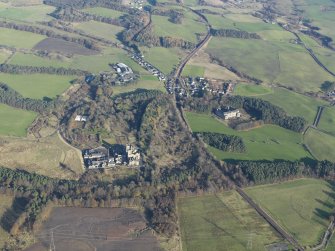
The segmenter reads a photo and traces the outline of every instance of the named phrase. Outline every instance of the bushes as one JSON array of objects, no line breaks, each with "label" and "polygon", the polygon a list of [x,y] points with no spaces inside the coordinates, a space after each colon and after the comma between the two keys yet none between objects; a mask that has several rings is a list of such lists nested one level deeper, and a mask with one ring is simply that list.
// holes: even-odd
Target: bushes
[{"label": "bushes", "polygon": [[234,152],[245,152],[246,148],[242,139],[243,138],[237,137],[239,136],[221,134],[217,133],[203,132],[204,133],[199,133],[204,142],[211,146],[221,150],[223,151]]},{"label": "bushes", "polygon": [[224,37],[238,38],[245,39],[261,39],[261,38],[258,34],[254,33],[250,33],[245,31],[236,30],[232,29],[211,29],[210,31],[211,35],[215,36]]}]

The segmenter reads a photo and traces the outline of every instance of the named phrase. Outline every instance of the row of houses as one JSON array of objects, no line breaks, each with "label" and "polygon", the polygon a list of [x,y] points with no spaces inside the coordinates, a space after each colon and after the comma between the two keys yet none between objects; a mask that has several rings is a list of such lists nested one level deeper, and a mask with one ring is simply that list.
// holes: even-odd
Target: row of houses
[{"label": "row of houses", "polygon": [[226,108],[218,107],[214,112],[215,115],[222,119],[227,120],[235,118],[240,118],[241,116],[241,112],[237,109],[233,109],[230,107]]},{"label": "row of houses", "polygon": [[133,54],[131,58],[141,66],[148,71],[158,78],[160,81],[164,81],[166,80],[166,76],[158,69],[148,62],[143,59],[144,57],[143,55],[139,54]]},{"label": "row of houses", "polygon": [[91,149],[87,149],[83,151],[83,156],[85,167],[88,169],[111,168],[118,166],[137,167],[141,165],[141,156],[140,152],[138,148],[132,145],[128,145],[124,146],[119,144],[117,147],[109,147],[109,148],[101,146],[97,148]]}]

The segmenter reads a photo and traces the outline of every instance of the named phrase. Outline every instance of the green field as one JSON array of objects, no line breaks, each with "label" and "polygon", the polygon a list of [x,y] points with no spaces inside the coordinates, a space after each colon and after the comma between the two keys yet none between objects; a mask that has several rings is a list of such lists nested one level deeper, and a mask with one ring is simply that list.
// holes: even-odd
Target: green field
[{"label": "green field", "polygon": [[195,197],[187,197],[178,199],[178,204],[182,243],[182,251],[241,251],[248,250],[248,241],[251,237],[253,241],[252,250],[265,250],[265,246],[269,244],[282,241],[278,238],[271,228],[242,198],[236,191],[230,191],[220,194]]},{"label": "green field", "polygon": [[61,67],[77,69],[85,70],[94,73],[98,73],[101,71],[108,71],[112,69],[109,65],[115,63],[122,62],[126,64],[131,67],[135,71],[141,73],[148,74],[148,72],[141,67],[128,56],[123,50],[116,48],[109,48],[104,51],[103,54],[87,56],[83,56],[77,55],[71,58],[62,57],[62,60],[56,59],[57,58],[52,59],[40,57],[32,54],[16,53],[9,63],[14,64],[22,65],[41,66],[46,66]]},{"label": "green field", "polygon": [[10,56],[10,52],[2,51],[0,51],[0,64],[4,63],[6,59]]},{"label": "green field", "polygon": [[33,48],[36,44],[46,38],[46,36],[41,35],[23,31],[14,30],[12,29],[0,28],[0,45],[4,45],[12,47],[20,48],[29,49]]},{"label": "green field", "polygon": [[168,36],[176,38],[181,38],[181,39],[195,43],[197,42],[196,33],[206,33],[206,26],[203,24],[197,21],[197,16],[189,12],[185,12],[185,18],[183,18],[182,24],[175,24],[169,21],[168,22],[169,17],[154,15],[152,17],[154,31],[157,36]]},{"label": "green field", "polygon": [[335,204],[333,195],[335,189],[334,184],[331,184],[323,180],[311,179],[299,179],[299,180],[284,182],[279,184],[265,185],[253,187],[245,189],[246,192],[283,227],[293,235],[301,245],[311,245],[316,244],[322,236],[329,223],[329,216],[333,211]]},{"label": "green field", "polygon": [[185,54],[181,49],[175,48],[151,47],[153,48],[142,47],[140,48],[144,55],[146,60],[155,66],[159,69],[165,74],[169,74],[178,64],[181,59],[181,58],[185,56]]},{"label": "green field", "polygon": [[2,18],[8,20],[21,21],[34,22],[41,21],[39,22],[45,21],[49,21],[53,19],[51,16],[47,15],[55,10],[55,7],[44,5],[43,4],[37,5],[15,7],[10,5],[11,4],[4,4],[0,5],[0,18]]},{"label": "green field", "polygon": [[318,159],[319,160],[328,160],[334,162],[335,162],[335,156],[333,152],[334,152],[335,146],[335,137],[334,137],[330,135],[311,128],[310,127],[304,137],[304,142],[308,147],[312,153],[314,157]]},{"label": "green field", "polygon": [[18,75],[14,74],[8,74],[0,73],[0,82],[3,82],[18,92],[25,97],[37,99],[41,99],[45,97],[53,98],[63,93],[70,85],[70,81],[76,78],[72,76],[63,76],[43,74]]},{"label": "green field", "polygon": [[229,38],[212,38],[208,46],[207,51],[213,56],[217,58],[241,72],[266,82],[275,83],[279,83],[285,86],[293,88],[299,91],[319,91],[322,83],[326,80],[333,80],[335,79],[318,66],[304,48],[298,45],[288,43],[259,40],[252,40]]},{"label": "green field", "polygon": [[0,104],[0,135],[12,136],[25,137],[27,133],[27,129],[31,124],[35,118],[37,114],[33,112],[14,108],[3,104]]},{"label": "green field", "polygon": [[111,9],[100,7],[94,7],[92,8],[87,8],[83,10],[85,12],[96,15],[110,18],[114,18],[116,19],[125,14],[126,13],[122,12]]},{"label": "green field", "polygon": [[310,20],[312,25],[319,27],[321,29],[320,32],[321,33],[331,37],[335,42],[335,31],[333,27],[335,20],[334,10],[324,11],[323,11],[321,7],[326,6],[331,8],[335,8],[335,4],[333,1],[329,0],[317,1],[319,0],[303,0],[301,4],[298,8],[304,10],[303,17]]},{"label": "green field", "polygon": [[230,159],[245,160],[273,160],[277,159],[294,160],[298,160],[305,157],[310,157],[309,153],[304,149],[302,135],[275,125],[267,125],[247,131],[236,131],[230,128],[210,115],[206,114],[199,114],[190,112],[186,112],[186,118],[193,132],[213,132],[231,135],[236,135],[242,137],[247,149],[246,153],[241,153],[225,152],[208,146],[209,151],[219,159],[224,160]]},{"label": "green field", "polygon": [[147,76],[142,76],[140,80],[136,83],[135,84],[131,84],[124,86],[119,86],[113,87],[113,96],[119,94],[133,91],[137,89],[146,89],[150,90],[155,89],[164,92],[166,91],[164,86],[163,82],[158,81],[158,79],[154,76],[149,75]]},{"label": "green field", "polygon": [[312,98],[283,88],[274,88],[273,93],[261,96],[259,98],[266,100],[282,108],[290,115],[295,116],[299,116],[305,118],[309,124],[312,124],[316,115],[318,107],[321,106],[326,105],[326,102],[319,99]]},{"label": "green field", "polygon": [[92,35],[107,39],[116,42],[117,38],[116,34],[120,32],[124,29],[123,28],[118,26],[113,25],[94,21],[91,21],[87,22],[83,22],[75,26],[75,28],[81,30],[90,35]]},{"label": "green field", "polygon": [[262,85],[247,84],[243,83],[240,83],[235,87],[234,92],[235,95],[246,96],[257,96],[273,93],[273,90],[270,88],[266,86]]},{"label": "green field", "polygon": [[193,65],[187,64],[183,70],[182,74],[183,76],[198,77],[203,77],[205,73],[205,67]]},{"label": "green field", "polygon": [[324,109],[320,120],[318,126],[318,128],[326,132],[335,136],[335,108],[333,107],[328,107]]}]

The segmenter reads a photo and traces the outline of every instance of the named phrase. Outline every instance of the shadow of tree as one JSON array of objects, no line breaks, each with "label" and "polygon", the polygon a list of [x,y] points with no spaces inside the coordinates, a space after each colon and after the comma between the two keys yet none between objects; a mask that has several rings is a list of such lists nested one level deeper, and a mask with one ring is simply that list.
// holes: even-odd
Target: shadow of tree
[{"label": "shadow of tree", "polygon": [[10,208],[6,210],[0,220],[0,226],[5,230],[8,232],[9,232],[11,228],[17,219],[24,211],[26,204],[27,206],[28,201],[26,198],[18,197],[20,198],[15,198]]}]

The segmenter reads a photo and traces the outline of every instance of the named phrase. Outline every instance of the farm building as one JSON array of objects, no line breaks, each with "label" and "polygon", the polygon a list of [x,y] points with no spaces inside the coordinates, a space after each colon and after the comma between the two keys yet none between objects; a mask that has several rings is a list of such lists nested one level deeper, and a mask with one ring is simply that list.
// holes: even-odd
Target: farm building
[{"label": "farm building", "polygon": [[88,118],[88,116],[77,115],[75,118],[75,121],[80,122],[86,122]]},{"label": "farm building", "polygon": [[219,117],[223,119],[228,120],[234,118],[240,118],[241,116],[241,114],[239,110],[238,109],[230,110],[225,109],[221,108],[217,108],[214,113]]}]

